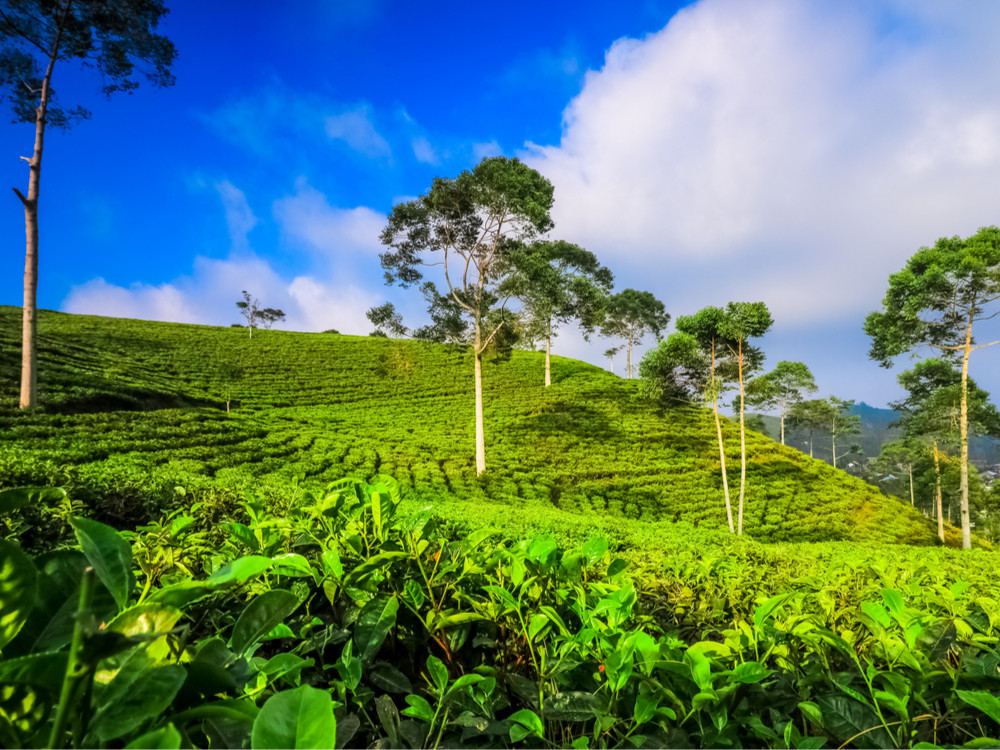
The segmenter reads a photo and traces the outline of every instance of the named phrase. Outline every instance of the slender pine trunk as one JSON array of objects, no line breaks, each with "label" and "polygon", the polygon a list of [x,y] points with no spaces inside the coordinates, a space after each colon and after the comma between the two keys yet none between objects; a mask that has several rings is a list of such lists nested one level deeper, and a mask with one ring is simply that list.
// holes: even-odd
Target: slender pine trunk
[{"label": "slender pine trunk", "polygon": [[961,407],[960,430],[961,437],[960,494],[960,510],[962,541],[962,549],[971,549],[971,532],[968,479],[968,411],[967,396],[968,362],[971,351],[972,313],[967,326],[965,343],[963,355],[961,381]]},{"label": "slender pine trunk", "polygon": [[944,543],[945,539],[942,496],[942,481],[939,460],[939,453],[936,439],[933,444],[933,453],[935,470],[936,486],[936,507],[938,523],[938,535],[941,542]]},{"label": "slender pine trunk", "polygon": [[740,340],[738,357],[739,371],[740,405],[740,429],[741,451],[741,473],[738,518],[738,529],[737,534],[742,535],[746,478],[746,453],[745,430],[745,422],[744,415],[745,411],[744,376],[743,372],[744,366],[744,358],[742,352],[742,341]]}]

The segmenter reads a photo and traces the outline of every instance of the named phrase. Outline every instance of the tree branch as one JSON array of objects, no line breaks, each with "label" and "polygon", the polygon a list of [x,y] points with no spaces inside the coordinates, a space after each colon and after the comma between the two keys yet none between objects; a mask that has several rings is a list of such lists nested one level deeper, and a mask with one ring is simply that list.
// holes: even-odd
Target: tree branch
[{"label": "tree branch", "polygon": [[15,192],[26,208],[29,207],[29,203],[28,199],[24,196],[18,188],[14,187],[11,189]]}]

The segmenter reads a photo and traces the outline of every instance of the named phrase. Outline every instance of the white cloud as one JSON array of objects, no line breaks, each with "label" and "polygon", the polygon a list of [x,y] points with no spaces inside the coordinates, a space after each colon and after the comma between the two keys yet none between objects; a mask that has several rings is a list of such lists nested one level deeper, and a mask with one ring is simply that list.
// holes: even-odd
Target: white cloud
[{"label": "white cloud", "polygon": [[289,280],[276,271],[267,261],[252,255],[242,255],[222,260],[197,257],[191,274],[161,285],[133,284],[127,287],[114,285],[101,278],[73,287],[61,306],[64,312],[176,322],[224,325],[242,322],[235,304],[244,288],[263,305],[283,310],[288,318],[279,327],[291,330],[314,331],[336,328],[343,333],[366,334],[371,327],[364,315],[366,310],[382,301],[380,297],[349,283],[328,281],[312,276],[299,276]]},{"label": "white cloud", "polygon": [[998,27],[1000,4],[950,3],[947,25],[931,4],[704,0],[678,13],[666,28],[641,40],[621,39],[608,50],[604,68],[587,74],[582,92],[566,108],[561,142],[554,146],[529,145],[522,155],[556,186],[556,233],[591,248],[625,280],[646,285],[678,313],[730,299],[763,298],[801,326],[832,315],[859,325],[859,314],[878,306],[888,277],[917,249],[943,235],[969,234],[982,225],[996,223],[1000,176],[1000,47],[983,42],[984,29]]},{"label": "white cloud", "polygon": [[383,250],[378,239],[385,224],[386,216],[367,207],[342,208],[331,205],[324,194],[309,185],[303,177],[297,181],[295,194],[277,200],[273,207],[274,215],[285,235],[325,255],[345,257],[358,254],[372,256]]},{"label": "white cloud", "polygon": [[243,191],[227,180],[216,182],[214,187],[222,200],[225,211],[227,227],[229,232],[232,248],[238,250],[247,250],[249,246],[248,234],[257,225],[258,221],[251,209]]},{"label": "white cloud", "polygon": [[414,136],[411,142],[415,158],[422,163],[433,165],[439,164],[439,158],[435,150],[428,139],[422,136]]},{"label": "white cloud", "polygon": [[371,107],[365,104],[360,104],[353,108],[336,115],[328,116],[325,120],[325,129],[327,134],[331,139],[344,141],[349,147],[367,156],[379,158],[390,158],[392,154],[391,147],[384,137],[377,131],[372,121],[372,114]]},{"label": "white cloud", "polygon": [[503,152],[502,148],[496,140],[492,140],[488,142],[477,142],[472,144],[472,148],[474,159],[476,163],[487,157],[500,156]]}]

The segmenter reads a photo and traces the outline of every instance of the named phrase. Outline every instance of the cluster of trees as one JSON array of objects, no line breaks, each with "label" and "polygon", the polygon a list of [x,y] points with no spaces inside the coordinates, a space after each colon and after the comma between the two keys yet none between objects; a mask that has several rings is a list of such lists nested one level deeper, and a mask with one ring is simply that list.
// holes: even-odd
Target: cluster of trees
[{"label": "cluster of trees", "polygon": [[[901,271],[890,276],[888,289],[880,311],[872,312],[865,320],[865,331],[871,338],[870,358],[889,368],[902,353],[931,350],[936,354],[900,381],[911,395],[904,402],[904,422],[911,435],[922,435],[925,441],[941,434],[942,417],[953,422],[958,444],[960,522],[963,548],[971,548],[970,501],[968,448],[970,429],[986,426],[991,418],[976,410],[977,389],[968,374],[971,353],[1000,342],[981,342],[974,336],[983,324],[1000,314],[1000,228],[989,226],[964,239],[957,236],[939,239],[934,246],[920,248]],[[935,444],[934,455],[940,465],[939,448]],[[938,364],[927,364],[932,359],[941,360]]]},{"label": "cluster of trees", "polygon": [[[489,348],[508,348],[518,341],[545,346],[544,384],[551,385],[550,357],[553,339],[562,325],[575,319],[587,337],[595,332],[621,340],[627,351],[628,375],[632,376],[632,350],[649,332],[659,336],[670,321],[663,304],[650,293],[627,289],[612,295],[613,274],[590,252],[568,241],[549,239],[554,188],[545,178],[516,158],[489,157],[454,179],[436,178],[427,193],[393,208],[380,239],[388,249],[380,256],[387,283],[409,287],[419,283],[430,314],[430,324],[411,333],[391,303],[370,309],[367,314],[379,334],[471,345],[474,363],[476,471],[481,475],[486,470],[481,358]],[[436,268],[437,282],[423,278],[427,268]]]}]

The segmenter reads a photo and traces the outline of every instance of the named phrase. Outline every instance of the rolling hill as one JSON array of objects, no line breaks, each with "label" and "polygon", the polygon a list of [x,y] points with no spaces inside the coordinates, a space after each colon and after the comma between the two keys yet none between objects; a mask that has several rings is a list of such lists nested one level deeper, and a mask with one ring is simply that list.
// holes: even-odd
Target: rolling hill
[{"label": "rolling hill", "polygon": [[[660,412],[637,398],[636,385],[583,362],[555,357],[552,387],[542,387],[542,355],[519,351],[488,361],[485,371],[487,473],[478,479],[473,469],[472,355],[463,347],[404,340],[262,330],[249,337],[246,329],[148,322],[44,312],[39,316],[41,409],[25,415],[17,410],[20,309],[0,306],[0,486],[61,483],[98,512],[132,524],[153,517],[183,494],[187,502],[226,503],[251,491],[278,498],[292,486],[315,487],[345,476],[384,473],[396,477],[408,492],[407,507],[431,505],[451,523],[468,526],[492,524],[520,533],[545,528],[582,536],[599,528],[621,543],[665,548],[667,528],[725,529],[718,451],[710,411],[699,408]],[[934,544],[934,529],[912,508],[819,461],[750,433],[745,533],[759,541],[859,541]],[[730,485],[735,504],[739,485],[739,440],[736,425],[725,424]]]}]

